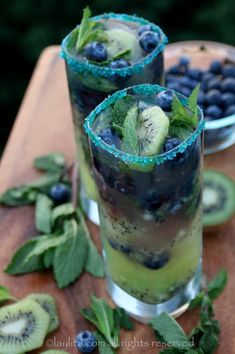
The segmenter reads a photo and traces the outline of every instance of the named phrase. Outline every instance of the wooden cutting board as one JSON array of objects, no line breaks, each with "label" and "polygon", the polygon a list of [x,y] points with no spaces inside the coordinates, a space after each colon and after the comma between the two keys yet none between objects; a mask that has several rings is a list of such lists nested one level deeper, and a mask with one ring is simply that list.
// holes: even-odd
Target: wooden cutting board
[{"label": "wooden cutting board", "polygon": [[[66,155],[69,164],[74,160],[75,149],[71,113],[65,73],[64,62],[58,57],[59,47],[53,46],[45,49],[40,57],[26,93],[0,164],[0,194],[9,187],[30,181],[40,175],[32,168],[32,160],[37,156],[58,150]],[[49,336],[45,343],[45,349],[52,347],[65,350],[68,344],[67,351],[72,354],[78,353],[73,344],[73,339],[79,331],[90,328],[89,324],[81,316],[79,312],[81,308],[89,305],[90,294],[94,293],[99,297],[104,297],[108,299],[104,280],[93,278],[88,274],[83,275],[81,279],[68,288],[62,291],[57,288],[50,272],[36,273],[28,275],[15,277],[6,275],[4,269],[16,249],[27,239],[37,234],[34,225],[34,210],[31,206],[15,209],[0,207],[0,230],[1,234],[0,257],[0,284],[8,286],[16,297],[20,298],[32,292],[46,292],[52,294],[58,303],[61,323],[60,329]],[[216,314],[222,325],[221,343],[217,353],[235,354],[235,339],[234,332],[235,326],[234,301],[235,287],[235,218],[223,232],[204,237],[204,269],[210,279],[221,267],[225,267],[229,274],[229,283],[224,293],[216,302]],[[150,329],[146,326],[136,322],[136,331],[123,334],[123,340],[134,346],[133,352],[137,354],[144,353],[151,354],[156,353],[155,337]],[[216,168],[235,178],[235,146],[205,159],[205,165]],[[197,311],[184,313],[178,320],[187,332],[197,323]],[[100,248],[98,227],[89,223],[89,227],[96,242]],[[166,60],[168,64],[174,60],[171,47],[166,52]],[[118,353],[129,353],[125,343]],[[33,352],[39,354],[42,350]]]}]

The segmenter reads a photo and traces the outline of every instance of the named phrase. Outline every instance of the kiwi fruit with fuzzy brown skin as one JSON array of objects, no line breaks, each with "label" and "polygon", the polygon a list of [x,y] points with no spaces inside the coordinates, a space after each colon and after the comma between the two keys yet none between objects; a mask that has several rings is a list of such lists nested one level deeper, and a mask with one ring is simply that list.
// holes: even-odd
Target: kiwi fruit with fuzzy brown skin
[{"label": "kiwi fruit with fuzzy brown skin", "polygon": [[37,302],[33,300],[23,300],[16,304],[5,306],[0,309],[0,349],[2,354],[18,354],[36,349],[42,346],[48,330],[49,322],[49,316]]},{"label": "kiwi fruit with fuzzy brown skin", "polygon": [[211,169],[205,169],[203,175],[203,221],[204,231],[207,233],[219,231],[220,229],[230,221],[235,214],[235,183],[233,179],[218,171]]},{"label": "kiwi fruit with fuzzy brown skin", "polygon": [[41,293],[36,293],[28,296],[26,299],[31,299],[35,301],[48,313],[49,317],[49,323],[48,332],[46,333],[50,333],[59,327],[59,319],[55,301],[53,297],[47,294]]}]

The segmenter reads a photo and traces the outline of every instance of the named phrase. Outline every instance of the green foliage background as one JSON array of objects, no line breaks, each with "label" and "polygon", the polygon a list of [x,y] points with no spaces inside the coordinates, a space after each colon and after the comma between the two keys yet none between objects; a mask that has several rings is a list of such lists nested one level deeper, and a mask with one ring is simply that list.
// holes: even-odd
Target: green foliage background
[{"label": "green foliage background", "polygon": [[76,0],[0,0],[0,42],[1,46],[0,55],[1,60],[0,71],[0,98],[1,116],[0,139],[0,151],[4,144],[13,122],[37,59],[43,48],[52,44],[59,44],[67,32],[80,22],[83,8],[87,5],[91,7],[93,14],[112,11],[139,15],[159,24],[167,34],[170,42],[193,39],[205,39],[219,41],[235,45],[235,5],[234,0],[133,0],[96,0],[90,1]]}]

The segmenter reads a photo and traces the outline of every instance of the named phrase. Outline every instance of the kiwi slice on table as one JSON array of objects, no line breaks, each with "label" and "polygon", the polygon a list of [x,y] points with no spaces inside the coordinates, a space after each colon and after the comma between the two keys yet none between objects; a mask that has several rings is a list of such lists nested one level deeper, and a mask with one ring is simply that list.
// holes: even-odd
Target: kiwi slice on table
[{"label": "kiwi slice on table", "polygon": [[49,326],[49,316],[35,300],[24,300],[20,302],[0,308],[0,349],[2,354],[17,354],[26,351],[30,351],[42,346]]},{"label": "kiwi slice on table", "polygon": [[205,169],[203,176],[203,224],[207,231],[213,230],[212,226],[213,227],[217,227],[223,225],[231,219],[235,213],[235,182],[231,178],[227,176],[222,173],[212,169]]},{"label": "kiwi slice on table", "polygon": [[140,48],[138,39],[135,35],[135,34],[128,30],[118,29],[109,29],[111,30],[106,31],[108,38],[107,48],[108,52],[110,58],[112,58],[119,54],[120,53],[129,50],[129,54],[125,57],[130,60],[134,58],[136,62],[140,57],[141,59],[141,48]]},{"label": "kiwi slice on table", "polygon": [[54,298],[47,294],[39,293],[37,294],[33,294],[29,295],[26,299],[33,300],[35,301],[48,313],[49,317],[49,325],[47,333],[49,333],[53,331],[59,327],[59,319],[56,304]]}]

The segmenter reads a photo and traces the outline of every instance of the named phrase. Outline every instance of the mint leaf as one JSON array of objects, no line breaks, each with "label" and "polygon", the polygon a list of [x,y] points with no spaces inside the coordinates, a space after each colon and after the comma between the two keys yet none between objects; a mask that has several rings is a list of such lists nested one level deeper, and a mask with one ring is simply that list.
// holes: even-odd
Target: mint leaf
[{"label": "mint leaf", "polygon": [[169,131],[169,135],[172,136],[174,136],[178,138],[182,141],[186,140],[192,134],[193,130],[188,128],[183,125],[182,126],[179,122],[177,125],[177,121],[170,123]]},{"label": "mint leaf", "polygon": [[130,57],[131,51],[130,49],[126,49],[122,51],[121,51],[115,55],[113,56],[112,60],[116,60],[122,58],[128,59],[129,55]]},{"label": "mint leaf", "polygon": [[133,105],[133,97],[129,95],[126,96],[126,97],[115,102],[112,112],[112,118],[113,128],[116,129],[116,125],[119,129],[119,132],[117,133],[120,133],[120,129],[122,128],[124,121],[129,110]]},{"label": "mint leaf", "polygon": [[34,159],[34,167],[40,170],[47,172],[61,172],[65,167],[65,158],[63,154],[54,152],[56,153],[51,153],[47,155],[38,157]]},{"label": "mint leaf", "polygon": [[199,306],[201,306],[201,305],[203,301],[204,294],[202,292],[198,294],[195,298],[191,300],[189,306],[189,310],[191,310]]},{"label": "mint leaf", "polygon": [[51,199],[44,194],[39,194],[37,197],[36,203],[35,216],[35,221],[37,230],[42,232],[43,233],[49,234],[51,231],[51,225],[52,209],[53,203]]},{"label": "mint leaf", "polygon": [[197,105],[198,97],[200,89],[200,84],[198,84],[194,89],[188,99],[188,104],[189,108],[193,114],[192,120],[193,119],[196,123],[198,119],[198,112]]},{"label": "mint leaf", "polygon": [[97,325],[96,325],[99,330],[104,336],[113,348],[117,348],[118,346],[118,338],[113,338],[114,322],[113,309],[104,301],[106,300],[96,298],[95,296],[92,296],[91,303],[91,308],[93,311],[97,319]]},{"label": "mint leaf", "polygon": [[30,258],[44,254],[45,252],[51,248],[54,248],[59,246],[66,242],[68,238],[68,235],[66,234],[60,236],[52,237],[51,235],[47,236],[42,236],[39,238],[37,243],[34,248],[28,255],[25,259],[25,262],[27,262],[31,259]]},{"label": "mint leaf", "polygon": [[40,256],[36,256],[31,258],[26,262],[25,261],[26,257],[33,251],[37,244],[38,240],[40,237],[36,238],[35,238],[28,241],[21,247],[17,250],[9,264],[5,270],[6,273],[13,275],[23,274],[32,272],[37,271],[43,270],[44,268],[43,262],[41,257]]},{"label": "mint leaf", "polygon": [[214,352],[217,348],[219,344],[218,336],[213,333],[213,331],[209,330],[204,332],[200,340],[199,345],[203,352],[209,354],[214,353]]},{"label": "mint leaf", "polygon": [[107,341],[100,333],[96,331],[96,332],[93,333],[97,339],[97,343],[99,354],[115,354],[115,352],[111,346]]},{"label": "mint leaf", "polygon": [[54,248],[51,248],[46,251],[45,252],[43,256],[43,262],[46,269],[48,269],[52,267],[53,266],[53,262],[54,258],[55,250]]},{"label": "mint leaf", "polygon": [[80,311],[83,317],[92,323],[98,328],[99,322],[98,324],[98,320],[95,313],[92,309],[86,308],[82,308],[84,309],[80,309],[82,310]]},{"label": "mint leaf", "polygon": [[81,227],[87,239],[88,249],[87,259],[85,268],[87,272],[88,272],[94,276],[99,277],[104,277],[104,264],[102,256],[99,254],[97,249],[91,238],[89,231],[82,213],[78,208],[77,212]]},{"label": "mint leaf", "polygon": [[139,142],[137,132],[137,128],[138,110],[138,106],[134,105],[127,113],[123,126],[122,132],[123,132],[122,148],[127,152],[132,154],[139,155]]},{"label": "mint leaf", "polygon": [[194,129],[197,127],[198,119],[197,99],[199,91],[200,85],[197,85],[193,91],[188,99],[188,106],[184,106],[184,105],[176,95],[175,94],[172,103],[172,111],[170,115],[170,126],[172,123],[175,127],[175,125],[179,126],[184,127],[187,129]]},{"label": "mint leaf", "polygon": [[84,268],[87,256],[87,241],[85,237],[84,233],[80,226],[77,224],[75,220],[65,221],[65,235],[67,235],[67,240],[63,244],[56,248],[55,254],[53,262],[53,267],[56,280],[59,288],[63,288],[67,286],[73,282],[81,275]]},{"label": "mint leaf", "polygon": [[75,209],[72,203],[65,203],[54,208],[52,212],[52,222],[53,226],[54,226],[59,223],[59,222],[64,220],[75,215]]},{"label": "mint leaf", "polygon": [[9,206],[15,207],[32,204],[34,203],[37,197],[37,191],[32,189],[31,187],[25,186],[20,186],[18,187],[14,187],[7,190],[4,194],[0,196],[0,204],[3,204]]},{"label": "mint leaf", "polygon": [[118,308],[118,307],[113,310],[114,312],[114,317],[115,325],[120,328],[123,328],[127,330],[133,330],[134,328],[134,324],[130,317],[128,316],[126,312],[123,308]]},{"label": "mint leaf", "polygon": [[103,29],[101,24],[97,23],[94,22],[90,20],[91,14],[89,7],[86,7],[83,11],[83,17],[80,25],[78,29],[78,35],[76,45],[76,50],[77,52],[81,51],[88,42],[96,41],[103,42],[107,41],[108,40],[108,36],[107,35]]},{"label": "mint leaf", "polygon": [[190,343],[186,335],[183,330],[179,325],[174,319],[174,318],[165,312],[164,312],[150,321],[150,323],[151,327],[155,330],[156,336],[159,337],[160,341],[164,341],[167,345],[168,343],[175,348],[182,349],[186,349],[186,347],[190,348]]},{"label": "mint leaf", "polygon": [[8,300],[12,299],[12,297],[8,288],[4,286],[0,286],[0,302],[8,301]]},{"label": "mint leaf", "polygon": [[208,295],[211,300],[213,300],[217,298],[223,291],[224,290],[227,283],[228,275],[227,277],[227,273],[223,268],[214,278],[208,285]]}]

